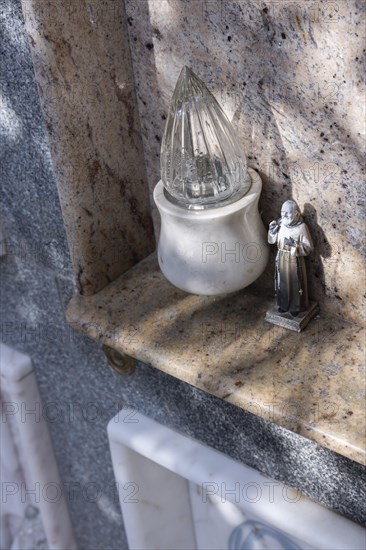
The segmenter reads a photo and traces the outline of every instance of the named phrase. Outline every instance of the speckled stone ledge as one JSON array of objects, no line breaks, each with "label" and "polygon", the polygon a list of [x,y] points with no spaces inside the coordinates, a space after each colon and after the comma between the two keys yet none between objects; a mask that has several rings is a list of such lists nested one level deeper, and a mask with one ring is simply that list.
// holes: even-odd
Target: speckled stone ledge
[{"label": "speckled stone ledge", "polygon": [[303,333],[299,334],[263,322],[266,311],[272,304],[272,299],[252,294],[248,289],[236,294],[220,297],[205,297],[186,294],[172,286],[160,272],[155,255],[151,255],[94,296],[75,296],[70,302],[67,313],[68,320],[74,327],[93,338],[199,388],[314,441],[361,464],[365,464],[365,401],[364,334],[362,327],[344,322],[339,318],[321,314],[313,320]]}]

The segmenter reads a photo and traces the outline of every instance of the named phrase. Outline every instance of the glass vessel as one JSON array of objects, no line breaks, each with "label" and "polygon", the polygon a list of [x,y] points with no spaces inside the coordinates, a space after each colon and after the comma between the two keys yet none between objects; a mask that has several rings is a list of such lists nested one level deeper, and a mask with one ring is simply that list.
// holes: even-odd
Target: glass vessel
[{"label": "glass vessel", "polygon": [[222,206],[233,203],[245,195],[251,187],[251,181],[248,175],[245,155],[233,127],[213,95],[191,69],[185,66],[182,70],[175,88],[162,142],[161,153],[161,174],[166,198],[179,206],[190,209],[204,209]]}]

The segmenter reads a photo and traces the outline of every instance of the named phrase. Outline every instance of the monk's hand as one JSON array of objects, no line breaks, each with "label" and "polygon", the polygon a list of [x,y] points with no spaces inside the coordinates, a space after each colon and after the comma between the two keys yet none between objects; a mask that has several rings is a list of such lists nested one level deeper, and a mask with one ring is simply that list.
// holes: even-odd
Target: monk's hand
[{"label": "monk's hand", "polygon": [[285,238],[284,241],[285,245],[293,247],[296,247],[297,245],[296,241],[291,237],[289,238]]},{"label": "monk's hand", "polygon": [[269,231],[271,232],[275,232],[278,228],[278,226],[277,221],[273,220],[269,225]]}]

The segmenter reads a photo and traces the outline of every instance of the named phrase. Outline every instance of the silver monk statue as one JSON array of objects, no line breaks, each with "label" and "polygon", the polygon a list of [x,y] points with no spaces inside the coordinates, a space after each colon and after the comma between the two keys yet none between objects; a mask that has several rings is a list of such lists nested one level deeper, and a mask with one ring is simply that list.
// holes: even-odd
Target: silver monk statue
[{"label": "silver monk statue", "polygon": [[292,200],[287,200],[282,206],[280,219],[276,221],[272,221],[269,226],[268,237],[268,242],[272,244],[277,244],[278,250],[276,258],[275,281],[275,287],[277,302],[278,312],[283,313],[287,312],[296,317],[302,312],[308,311],[309,305],[308,290],[305,258],[314,248],[309,231],[301,216],[299,208],[296,202]]}]

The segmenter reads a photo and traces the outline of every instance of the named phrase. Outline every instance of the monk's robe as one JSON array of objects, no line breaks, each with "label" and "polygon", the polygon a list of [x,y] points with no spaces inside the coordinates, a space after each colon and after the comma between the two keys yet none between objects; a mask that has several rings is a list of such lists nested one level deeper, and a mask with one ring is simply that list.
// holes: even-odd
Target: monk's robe
[{"label": "monk's robe", "polygon": [[268,242],[272,244],[277,243],[278,249],[276,258],[275,281],[275,286],[278,308],[282,311],[296,314],[307,309],[309,305],[305,258],[313,249],[313,244],[306,224],[300,219],[293,225],[286,227],[282,222],[279,228],[268,232]]}]

